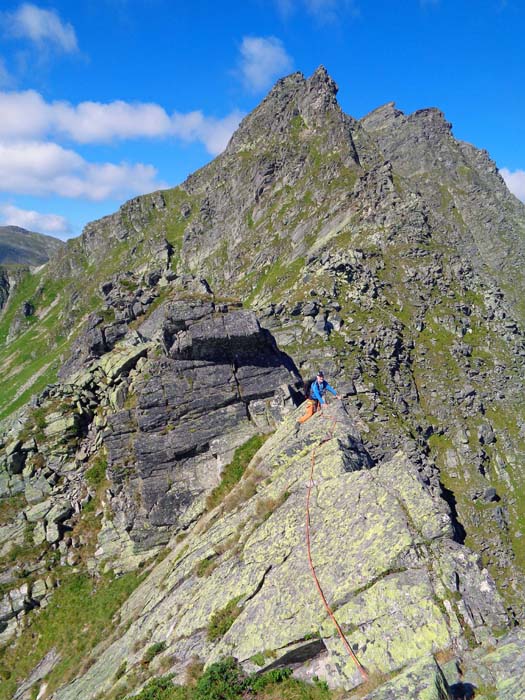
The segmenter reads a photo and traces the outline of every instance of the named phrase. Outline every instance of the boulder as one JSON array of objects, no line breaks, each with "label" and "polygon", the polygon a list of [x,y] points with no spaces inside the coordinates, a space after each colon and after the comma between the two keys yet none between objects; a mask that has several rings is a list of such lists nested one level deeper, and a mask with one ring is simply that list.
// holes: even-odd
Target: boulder
[{"label": "boulder", "polygon": [[[234,449],[258,432],[271,430],[293,406],[297,396],[294,386],[299,380],[288,360],[277,348],[271,335],[262,329],[253,313],[239,310],[217,312],[209,301],[167,303],[157,308],[143,332],[153,333],[153,325],[162,332],[170,357],[151,358],[138,370],[132,382],[136,407],[118,411],[109,415],[103,441],[108,451],[108,475],[115,487],[114,508],[123,527],[127,528],[138,547],[145,548],[166,542],[173,530],[184,525],[203,509],[206,495],[218,483],[220,467],[226,454],[231,458]],[[212,451],[211,444],[219,438],[225,439],[224,452]],[[257,418],[252,418],[253,402],[260,402]],[[106,371],[115,350],[100,364]]]}]

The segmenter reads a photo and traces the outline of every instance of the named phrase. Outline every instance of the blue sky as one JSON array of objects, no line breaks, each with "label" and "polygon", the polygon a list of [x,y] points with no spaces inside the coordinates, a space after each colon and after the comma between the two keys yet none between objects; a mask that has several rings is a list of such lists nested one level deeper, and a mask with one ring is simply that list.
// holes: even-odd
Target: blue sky
[{"label": "blue sky", "polygon": [[298,69],[307,76],[322,62],[339,85],[342,109],[358,118],[392,99],[405,112],[429,106],[438,106],[452,123],[455,136],[488,150],[515,194],[525,201],[525,55],[522,48],[525,25],[525,4],[520,0],[375,0],[255,0],[213,2],[202,0],[65,0],[36,3],[1,1],[0,6],[0,223],[16,224],[65,238],[80,233],[86,222],[116,210],[128,197],[178,183],[221,151],[241,117],[257,105],[277,78]]}]

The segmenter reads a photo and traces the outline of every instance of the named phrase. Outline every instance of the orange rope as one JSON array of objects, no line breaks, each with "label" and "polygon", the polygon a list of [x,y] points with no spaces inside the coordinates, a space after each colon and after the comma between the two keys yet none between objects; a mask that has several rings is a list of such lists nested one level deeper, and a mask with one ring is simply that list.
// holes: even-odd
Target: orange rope
[{"label": "orange rope", "polygon": [[[327,612],[335,626],[344,646],[358,669],[364,681],[368,680],[368,675],[352,649],[329,604],[319,582],[311,556],[310,531],[310,501],[315,463],[315,458],[316,446],[311,451],[311,459],[310,480],[307,491],[306,510],[306,541],[309,566],[318,591]],[[337,420],[334,418],[329,432],[326,437],[322,440],[319,446],[327,442],[332,438]]]}]

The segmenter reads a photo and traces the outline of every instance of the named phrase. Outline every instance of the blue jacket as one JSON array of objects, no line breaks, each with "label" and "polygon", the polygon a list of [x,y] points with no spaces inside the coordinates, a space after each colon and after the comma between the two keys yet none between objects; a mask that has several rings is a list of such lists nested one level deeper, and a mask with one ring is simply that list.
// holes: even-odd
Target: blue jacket
[{"label": "blue jacket", "polygon": [[320,384],[315,380],[312,384],[310,388],[310,398],[318,401],[322,404],[326,403],[324,398],[324,394],[328,391],[332,393],[335,397],[337,395],[336,392],[325,380]]}]

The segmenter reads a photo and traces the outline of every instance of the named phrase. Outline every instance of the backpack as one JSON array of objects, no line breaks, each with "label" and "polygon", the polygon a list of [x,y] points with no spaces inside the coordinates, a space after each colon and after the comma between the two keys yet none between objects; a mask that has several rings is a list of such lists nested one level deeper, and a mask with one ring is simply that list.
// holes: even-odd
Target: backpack
[{"label": "backpack", "polygon": [[316,380],[316,376],[314,376],[314,377],[304,382],[303,383],[305,399],[309,399],[312,385],[314,384]]}]

